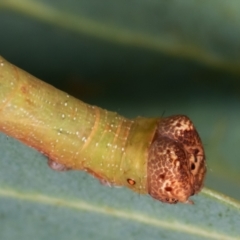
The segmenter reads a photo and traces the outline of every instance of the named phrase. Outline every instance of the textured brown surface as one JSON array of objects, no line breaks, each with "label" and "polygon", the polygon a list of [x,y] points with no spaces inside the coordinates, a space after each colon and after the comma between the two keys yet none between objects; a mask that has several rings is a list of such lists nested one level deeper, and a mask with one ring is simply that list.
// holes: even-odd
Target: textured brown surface
[{"label": "textured brown surface", "polygon": [[189,118],[183,115],[177,115],[162,119],[159,123],[157,132],[150,148],[148,166],[148,185],[149,193],[152,197],[164,202],[172,203],[183,202],[191,203],[192,201],[187,199],[191,196],[199,192],[203,186],[203,182],[206,171],[205,157],[203,147],[199,136],[193,124]]}]

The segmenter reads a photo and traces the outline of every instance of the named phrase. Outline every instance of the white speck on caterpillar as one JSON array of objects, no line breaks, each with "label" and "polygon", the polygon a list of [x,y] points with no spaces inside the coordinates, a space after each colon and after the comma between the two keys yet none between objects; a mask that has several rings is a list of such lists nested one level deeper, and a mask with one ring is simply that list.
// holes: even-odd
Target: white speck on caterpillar
[{"label": "white speck on caterpillar", "polygon": [[64,104],[64,106],[67,106],[68,105],[66,101]]},{"label": "white speck on caterpillar", "polygon": [[62,114],[62,118],[65,118],[65,116],[66,115]]},{"label": "white speck on caterpillar", "polygon": [[96,147],[100,144],[97,142],[96,145]]}]

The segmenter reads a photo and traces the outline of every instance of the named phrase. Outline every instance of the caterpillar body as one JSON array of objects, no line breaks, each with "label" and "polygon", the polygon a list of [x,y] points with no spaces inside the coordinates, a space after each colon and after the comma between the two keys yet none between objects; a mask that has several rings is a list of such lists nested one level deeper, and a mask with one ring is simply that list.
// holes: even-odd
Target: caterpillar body
[{"label": "caterpillar body", "polygon": [[24,71],[9,63],[4,59],[0,57],[0,131],[9,135],[36,149],[47,156],[49,166],[56,170],[85,170],[106,184],[125,186],[139,193],[149,194],[154,198],[163,202],[172,203],[182,202],[191,204],[189,197],[199,192],[203,186],[206,169],[204,150],[199,136],[192,122],[187,116],[179,115],[162,118],[148,118],[138,117],[134,119],[128,119],[117,114],[85,103],[41,81]]}]

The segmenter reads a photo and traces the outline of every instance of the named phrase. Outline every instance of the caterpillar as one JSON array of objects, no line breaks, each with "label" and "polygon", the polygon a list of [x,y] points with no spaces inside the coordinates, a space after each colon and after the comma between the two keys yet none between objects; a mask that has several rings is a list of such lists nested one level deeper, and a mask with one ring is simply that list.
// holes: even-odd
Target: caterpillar
[{"label": "caterpillar", "polygon": [[94,106],[89,105],[69,95],[38,79],[8,62],[0,56],[0,131],[19,140],[25,144],[36,149],[48,157],[48,166],[57,171],[72,170],[84,170],[98,179],[104,184],[114,186],[125,186],[136,192],[143,194],[148,194],[155,199],[171,204],[179,202],[186,203],[194,203],[189,198],[201,190],[206,172],[205,154],[201,140],[191,120],[186,115],[178,115],[161,118],[148,118],[138,117],[134,119],[128,119],[113,112]]}]

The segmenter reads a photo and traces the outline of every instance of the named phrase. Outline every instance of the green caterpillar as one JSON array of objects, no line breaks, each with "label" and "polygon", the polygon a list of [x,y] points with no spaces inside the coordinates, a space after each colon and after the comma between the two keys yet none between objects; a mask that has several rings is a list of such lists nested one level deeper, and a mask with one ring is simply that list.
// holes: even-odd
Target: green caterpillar
[{"label": "green caterpillar", "polygon": [[47,156],[49,166],[56,170],[84,170],[96,177],[105,184],[125,186],[139,193],[148,194],[162,202],[175,203],[179,202],[192,203],[189,197],[199,192],[202,188],[206,169],[204,150],[198,133],[189,118],[183,115],[179,115],[163,118],[145,118],[139,117],[130,120],[123,117],[114,112],[107,111],[98,107],[89,105],[37,79],[24,71],[9,63],[4,59],[0,57],[0,130],[34,148]]}]

